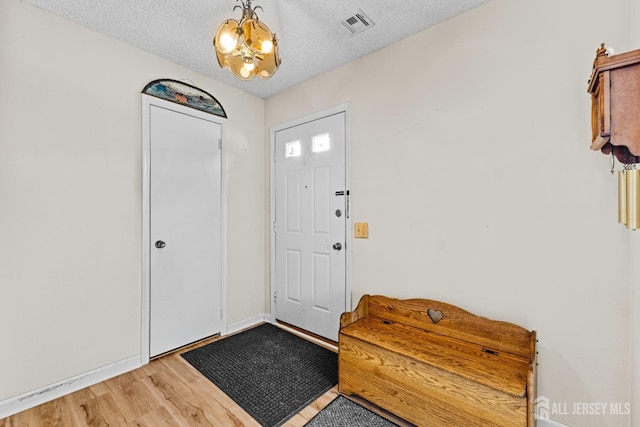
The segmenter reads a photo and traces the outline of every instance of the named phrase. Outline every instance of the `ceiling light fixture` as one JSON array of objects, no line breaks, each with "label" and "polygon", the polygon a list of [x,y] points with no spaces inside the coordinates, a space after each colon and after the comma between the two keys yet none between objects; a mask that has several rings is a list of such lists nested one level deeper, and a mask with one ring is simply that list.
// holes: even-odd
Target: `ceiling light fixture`
[{"label": "ceiling light fixture", "polygon": [[218,62],[222,69],[229,69],[234,76],[242,80],[252,80],[256,75],[263,79],[268,79],[276,72],[281,62],[278,51],[278,45],[276,35],[271,33],[268,27],[258,19],[255,9],[263,7],[258,6],[252,9],[252,0],[238,0],[243,6],[236,5],[233,9],[242,8],[242,16],[239,22],[233,19],[227,19],[219,27],[213,41]]}]

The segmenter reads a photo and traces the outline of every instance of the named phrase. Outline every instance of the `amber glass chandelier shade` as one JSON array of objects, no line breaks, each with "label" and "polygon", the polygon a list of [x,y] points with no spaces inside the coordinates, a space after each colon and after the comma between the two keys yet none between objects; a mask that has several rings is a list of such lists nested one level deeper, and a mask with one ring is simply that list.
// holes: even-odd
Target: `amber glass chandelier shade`
[{"label": "amber glass chandelier shade", "polygon": [[[229,55],[224,55],[220,53],[216,48],[215,50],[216,52],[216,57],[219,65],[222,69],[226,69],[228,68],[227,57]],[[214,48],[215,48],[215,43],[216,45],[215,38],[213,42]]]},{"label": "amber glass chandelier shade", "polygon": [[267,27],[259,21],[254,19],[251,19],[244,22],[242,26],[242,35],[243,41],[246,47],[255,53],[260,54],[267,54],[271,52],[273,48],[273,36]]},{"label": "amber glass chandelier shade", "polygon": [[262,79],[267,79],[271,77],[277,70],[280,64],[279,61],[279,56],[277,42],[274,45],[272,52],[266,55],[259,56],[259,69],[258,76]]},{"label": "amber glass chandelier shade", "polygon": [[232,19],[228,19],[221,24],[217,31],[214,41],[214,45],[218,53],[225,55],[229,54],[235,50],[239,40],[238,26],[238,22]]},{"label": "amber glass chandelier shade", "polygon": [[254,78],[257,72],[257,69],[255,65],[248,56],[243,56],[234,52],[227,57],[228,63],[228,68],[232,73],[236,77],[242,80],[250,80]]},{"label": "amber glass chandelier shade", "polygon": [[242,2],[243,14],[242,18],[239,22],[233,19],[227,19],[219,27],[213,40],[216,56],[219,66],[223,69],[227,69],[236,77],[242,80],[251,80],[257,75],[263,79],[267,79],[274,75],[281,63],[279,55],[276,36],[269,29],[266,25],[259,20],[255,12],[251,7],[251,1],[247,0],[246,3]]}]

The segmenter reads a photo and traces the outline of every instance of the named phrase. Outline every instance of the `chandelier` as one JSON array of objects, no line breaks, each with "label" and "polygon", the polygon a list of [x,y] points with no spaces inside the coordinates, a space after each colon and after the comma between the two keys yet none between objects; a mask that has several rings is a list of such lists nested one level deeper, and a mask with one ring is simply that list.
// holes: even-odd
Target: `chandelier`
[{"label": "chandelier", "polygon": [[243,6],[236,5],[233,9],[242,8],[242,16],[239,22],[233,19],[228,19],[221,24],[213,40],[218,62],[222,69],[229,69],[234,76],[243,80],[252,80],[256,75],[263,79],[268,79],[276,72],[281,62],[278,52],[278,47],[276,35],[271,33],[268,27],[258,19],[255,9],[262,8],[258,6],[252,10],[252,0],[239,0]]}]

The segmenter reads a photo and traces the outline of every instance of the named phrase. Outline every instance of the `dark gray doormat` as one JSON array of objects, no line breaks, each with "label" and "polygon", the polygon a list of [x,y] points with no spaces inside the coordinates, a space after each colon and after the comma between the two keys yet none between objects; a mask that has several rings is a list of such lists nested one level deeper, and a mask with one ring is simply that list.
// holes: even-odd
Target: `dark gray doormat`
[{"label": "dark gray doormat", "polygon": [[304,427],[396,427],[396,425],[352,401],[340,395],[311,419]]},{"label": "dark gray doormat", "polygon": [[337,384],[337,354],[327,349],[270,324],[264,324],[248,330],[228,337],[182,354],[181,356],[229,396],[264,427],[279,426],[327,391]]}]

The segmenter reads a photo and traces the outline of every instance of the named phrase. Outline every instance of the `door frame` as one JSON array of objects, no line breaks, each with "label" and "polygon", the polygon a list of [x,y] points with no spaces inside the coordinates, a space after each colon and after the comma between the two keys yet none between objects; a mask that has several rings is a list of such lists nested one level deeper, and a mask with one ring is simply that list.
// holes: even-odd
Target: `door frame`
[{"label": "door frame", "polygon": [[208,113],[148,95],[142,94],[142,113],[141,180],[142,210],[141,227],[141,265],[141,345],[140,362],[142,366],[149,362],[150,348],[150,265],[151,256],[150,247],[151,242],[150,235],[150,169],[151,165],[150,152],[151,147],[150,134],[150,108],[154,106],[214,122],[221,126],[221,243],[221,287],[220,291],[221,323],[220,335],[225,335],[227,331],[227,194],[227,119]]},{"label": "door frame", "polygon": [[[275,300],[276,287],[275,268],[276,264],[275,231],[276,210],[275,197],[276,178],[275,169],[276,157],[275,134],[279,131],[340,113],[345,113],[345,191],[350,192],[351,177],[350,172],[351,157],[350,142],[350,121],[349,104],[342,104],[314,113],[270,127],[270,218],[269,222],[270,232],[270,323],[276,323],[277,316]],[[347,310],[351,310],[351,228],[351,212],[349,198],[351,194],[347,193],[348,214],[345,220],[345,273],[345,306]]]}]

